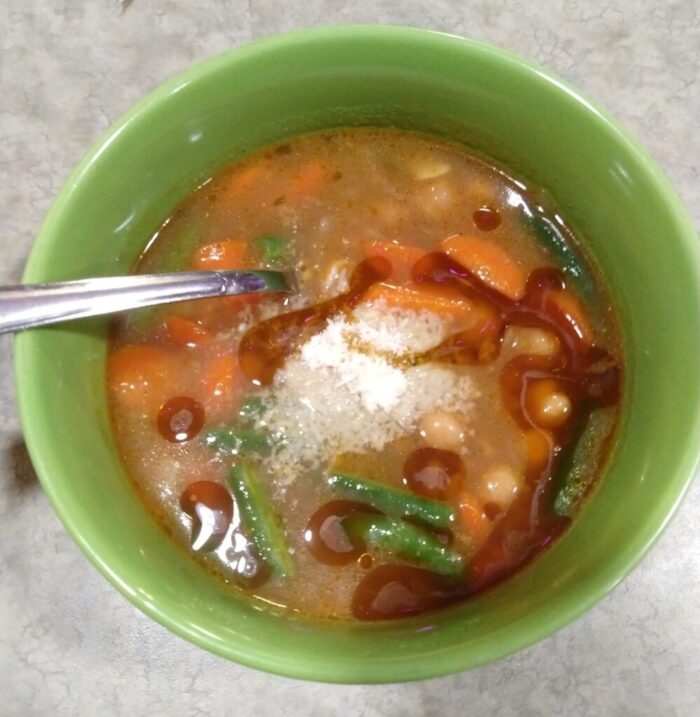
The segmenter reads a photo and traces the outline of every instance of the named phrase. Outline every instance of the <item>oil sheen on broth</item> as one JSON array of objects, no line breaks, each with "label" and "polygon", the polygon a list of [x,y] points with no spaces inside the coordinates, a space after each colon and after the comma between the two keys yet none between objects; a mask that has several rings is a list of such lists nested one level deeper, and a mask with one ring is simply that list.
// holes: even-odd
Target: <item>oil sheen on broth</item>
[{"label": "oil sheen on broth", "polygon": [[319,618],[385,619],[410,615],[466,599],[512,575],[567,528],[601,468],[615,432],[622,373],[619,332],[603,286],[546,198],[457,145],[404,131],[354,128],[303,136],[259,152],[226,169],[198,188],[159,229],[136,264],[136,272],[257,267],[294,270],[301,288],[298,295],[212,299],[135,312],[115,326],[108,359],[108,384],[115,434],[128,471],[147,506],[176,540],[207,568],[257,601]]}]

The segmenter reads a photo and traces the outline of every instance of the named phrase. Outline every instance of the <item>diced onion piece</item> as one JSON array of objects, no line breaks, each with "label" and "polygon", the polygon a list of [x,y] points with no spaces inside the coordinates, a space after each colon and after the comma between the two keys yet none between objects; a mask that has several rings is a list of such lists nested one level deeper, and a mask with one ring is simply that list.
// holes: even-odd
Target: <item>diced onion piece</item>
[{"label": "diced onion piece", "polygon": [[458,414],[439,409],[435,409],[424,414],[419,423],[419,432],[429,445],[439,449],[459,451],[464,444],[465,436],[465,425]]},{"label": "diced onion piece", "polygon": [[350,264],[347,259],[340,259],[332,262],[328,267],[322,277],[321,284],[321,290],[323,297],[330,297],[335,296],[347,290],[349,285],[349,272]]},{"label": "diced onion piece", "polygon": [[450,164],[442,160],[432,156],[426,156],[414,161],[411,166],[411,172],[416,180],[421,181],[435,179],[448,173],[451,169]]}]

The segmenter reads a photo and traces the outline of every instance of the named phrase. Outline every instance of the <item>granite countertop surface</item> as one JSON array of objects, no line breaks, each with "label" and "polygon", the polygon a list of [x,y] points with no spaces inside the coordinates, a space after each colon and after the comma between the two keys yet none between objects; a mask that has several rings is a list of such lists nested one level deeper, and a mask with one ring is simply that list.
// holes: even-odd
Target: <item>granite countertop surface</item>
[{"label": "granite countertop surface", "polygon": [[[585,616],[537,645],[481,669],[420,683],[364,687],[306,683],[265,674],[218,659],[173,635],[135,609],[90,565],[63,529],[36,480],[22,440],[13,390],[12,339],[0,336],[0,678],[0,716],[41,715],[368,715],[537,715],[687,717],[700,714],[700,483],[695,483],[668,529],[634,573]],[[97,136],[136,100],[166,78],[200,60],[250,40],[290,29],[341,23],[388,23],[421,26],[480,39],[528,57],[563,75],[608,108],[641,139],[668,174],[698,225],[700,214],[700,76],[700,3],[696,0],[549,0],[535,3],[522,0],[357,0],[346,5],[338,0],[306,0],[300,4],[275,0],[96,0],[0,0],[0,284],[17,282],[44,214],[72,168]]]}]

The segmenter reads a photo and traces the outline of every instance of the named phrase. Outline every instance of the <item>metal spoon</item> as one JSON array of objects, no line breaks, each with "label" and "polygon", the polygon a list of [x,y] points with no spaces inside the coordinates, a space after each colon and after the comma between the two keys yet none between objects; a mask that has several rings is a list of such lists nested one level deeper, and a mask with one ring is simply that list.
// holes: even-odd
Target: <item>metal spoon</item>
[{"label": "metal spoon", "polygon": [[265,292],[277,292],[290,293],[294,291],[293,275],[270,271],[246,271],[207,271],[97,278],[45,284],[0,287],[0,333],[17,331],[22,329],[160,304],[203,298]]}]

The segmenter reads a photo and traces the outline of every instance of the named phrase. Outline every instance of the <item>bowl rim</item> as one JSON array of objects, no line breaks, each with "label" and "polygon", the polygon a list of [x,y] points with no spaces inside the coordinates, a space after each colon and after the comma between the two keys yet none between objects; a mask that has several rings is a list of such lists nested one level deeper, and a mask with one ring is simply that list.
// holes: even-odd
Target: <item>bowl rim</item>
[{"label": "bowl rim", "polygon": [[[44,490],[66,530],[97,569],[131,602],[147,615],[176,634],[211,652],[245,665],[284,676],[334,683],[395,682],[435,677],[482,665],[527,647],[559,630],[595,605],[629,574],[654,544],[676,511],[696,473],[700,458],[700,410],[696,410],[688,435],[696,440],[689,440],[677,463],[675,486],[662,510],[657,510],[630,544],[626,553],[606,570],[589,579],[577,597],[563,602],[547,621],[513,630],[509,638],[501,634],[503,642],[487,647],[477,657],[450,652],[426,665],[414,665],[399,677],[386,668],[375,665],[373,674],[365,679],[345,678],[340,670],[329,669],[319,675],[317,665],[310,668],[294,658],[291,648],[287,659],[271,659],[269,655],[221,646],[220,642],[188,629],[178,618],[132,589],[127,578],[110,568],[109,557],[90,544],[53,485],[48,457],[43,449],[41,435],[32,429],[34,394],[30,380],[21,375],[20,369],[30,357],[31,341],[28,333],[16,336],[14,356],[16,394],[23,434],[34,467]],[[326,26],[283,33],[238,46],[198,63],[166,80],[134,104],[100,135],[70,174],[51,206],[38,232],[22,277],[24,283],[39,281],[44,268],[44,249],[51,245],[51,228],[57,222],[82,178],[112,142],[127,126],[145,116],[162,102],[191,83],[230,65],[304,42],[337,41],[360,38],[381,42],[404,38],[443,48],[450,42],[498,63],[517,66],[567,95],[570,101],[583,107],[590,118],[634,156],[658,195],[675,216],[677,238],[692,261],[692,267],[700,286],[700,250],[692,219],[665,175],[644,147],[610,114],[565,80],[534,63],[506,50],[478,41],[452,34],[406,26],[350,24]]]}]

